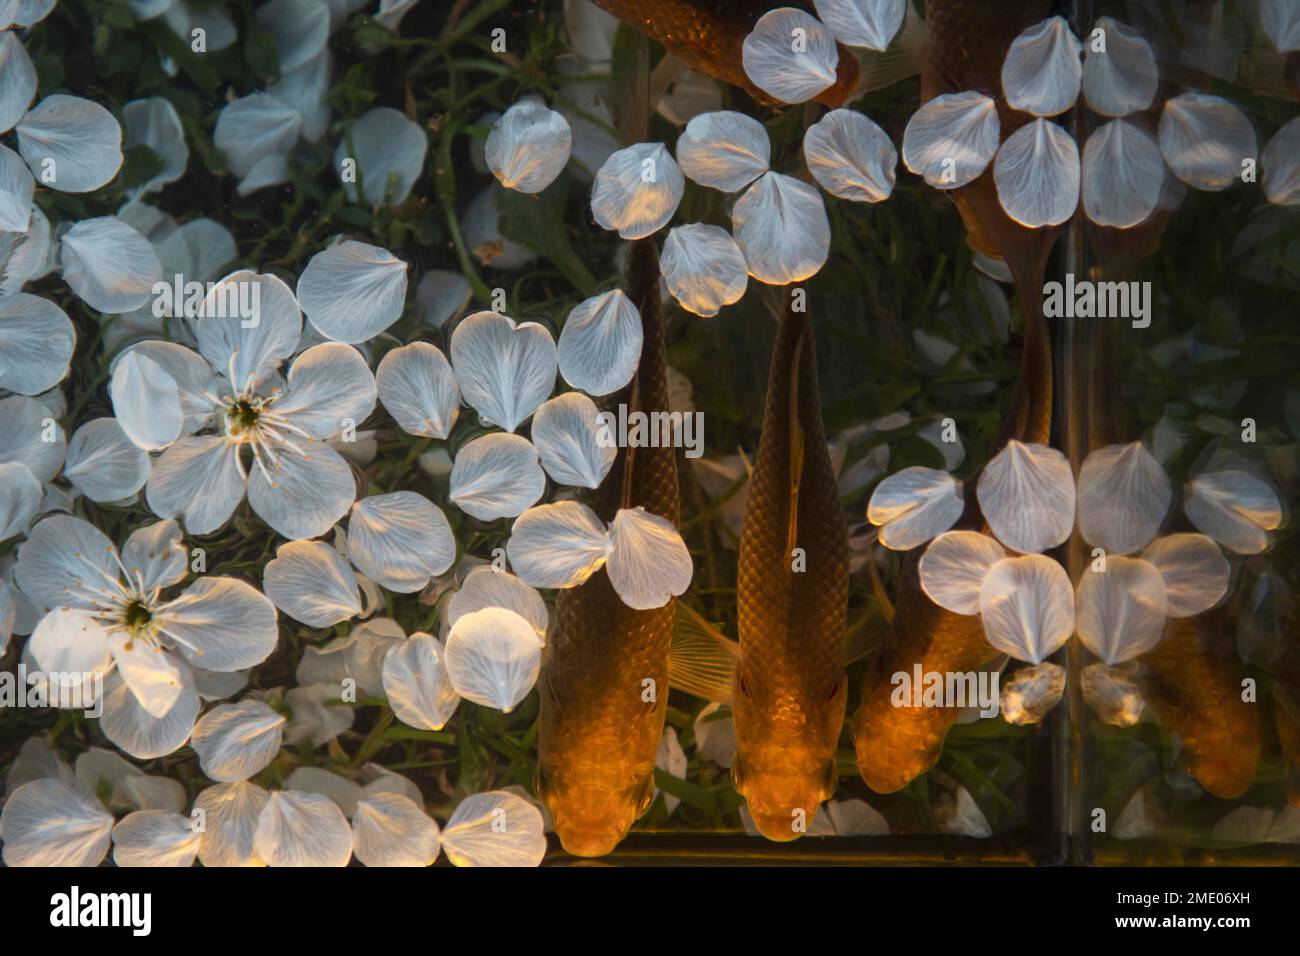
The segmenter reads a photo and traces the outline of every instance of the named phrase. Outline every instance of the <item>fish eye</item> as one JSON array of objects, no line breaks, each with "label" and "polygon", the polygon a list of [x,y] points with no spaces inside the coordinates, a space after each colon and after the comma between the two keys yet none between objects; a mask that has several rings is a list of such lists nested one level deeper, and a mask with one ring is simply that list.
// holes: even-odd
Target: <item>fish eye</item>
[{"label": "fish eye", "polygon": [[749,699],[751,695],[745,680],[743,672],[739,671],[737,673],[737,684],[743,696],[747,699]]}]

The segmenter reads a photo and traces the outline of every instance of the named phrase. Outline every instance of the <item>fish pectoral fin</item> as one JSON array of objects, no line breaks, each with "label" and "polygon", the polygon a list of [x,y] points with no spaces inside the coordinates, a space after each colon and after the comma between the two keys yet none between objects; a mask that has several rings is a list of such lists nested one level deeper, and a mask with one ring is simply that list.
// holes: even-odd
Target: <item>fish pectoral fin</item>
[{"label": "fish pectoral fin", "polygon": [[859,79],[852,96],[855,100],[868,93],[887,88],[920,73],[926,49],[929,33],[924,21],[916,11],[914,5],[909,3],[903,25],[886,50],[880,52],[863,49],[852,50],[859,62]]},{"label": "fish pectoral fin", "polygon": [[873,600],[858,617],[849,623],[843,639],[843,663],[847,665],[863,658],[879,649],[890,625],[880,606]]},{"label": "fish pectoral fin", "polygon": [[729,704],[732,700],[735,673],[740,655],[738,642],[729,639],[697,612],[680,600],[676,602],[669,658],[669,680],[672,687],[702,699]]}]

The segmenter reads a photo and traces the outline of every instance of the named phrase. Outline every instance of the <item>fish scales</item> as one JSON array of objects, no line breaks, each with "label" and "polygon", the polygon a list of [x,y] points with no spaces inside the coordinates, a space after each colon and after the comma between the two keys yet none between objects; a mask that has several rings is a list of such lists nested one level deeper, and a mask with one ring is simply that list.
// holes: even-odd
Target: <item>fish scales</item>
[{"label": "fish scales", "polygon": [[[606,855],[620,842],[652,797],[652,775],[663,726],[668,694],[668,658],[675,605],[638,611],[623,604],[603,567],[581,586],[560,592],[555,603],[548,661],[540,681],[539,789],[554,818],[556,831],[567,851],[586,856]],[[626,402],[631,410],[668,410],[668,394],[664,335],[659,302],[657,251],[652,238],[632,243],[625,284],[642,317],[644,343],[633,385],[612,397],[612,404]],[[602,520],[610,521],[620,508],[640,506],[677,524],[679,505],[675,449],[661,448],[620,449],[612,470],[590,501]],[[653,700],[646,701],[646,679],[653,681]]]}]

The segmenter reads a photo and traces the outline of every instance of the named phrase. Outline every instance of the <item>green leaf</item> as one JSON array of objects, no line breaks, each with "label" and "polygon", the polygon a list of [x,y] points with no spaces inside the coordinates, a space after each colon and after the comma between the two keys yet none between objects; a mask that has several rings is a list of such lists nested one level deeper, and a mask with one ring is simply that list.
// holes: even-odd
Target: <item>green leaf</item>
[{"label": "green leaf", "polygon": [[249,34],[244,43],[244,53],[245,61],[255,77],[263,84],[275,83],[280,78],[280,68],[275,40],[269,33],[254,31]]},{"label": "green leaf", "polygon": [[534,249],[553,263],[578,290],[585,297],[596,293],[597,283],[570,243],[565,224],[569,219],[565,210],[568,187],[568,179],[562,177],[540,194],[532,195],[504,189],[498,196],[499,226],[502,236]]}]

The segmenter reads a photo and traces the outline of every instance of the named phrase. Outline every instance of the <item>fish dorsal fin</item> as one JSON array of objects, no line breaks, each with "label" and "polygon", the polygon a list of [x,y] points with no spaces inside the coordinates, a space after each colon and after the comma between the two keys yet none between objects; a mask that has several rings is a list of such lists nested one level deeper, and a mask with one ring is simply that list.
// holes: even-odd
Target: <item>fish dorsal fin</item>
[{"label": "fish dorsal fin", "polygon": [[[805,452],[805,435],[800,414],[800,400],[801,384],[800,371],[802,355],[807,336],[801,333],[795,344],[790,362],[789,415],[789,449],[790,453],[789,470],[789,501],[786,554],[790,555],[798,545],[798,507]],[[791,321],[789,316],[782,321]]]},{"label": "fish dorsal fin", "polygon": [[739,643],[729,639],[695,610],[680,600],[676,602],[669,659],[669,680],[672,687],[702,699],[729,704],[732,700],[735,673],[740,657]]}]

